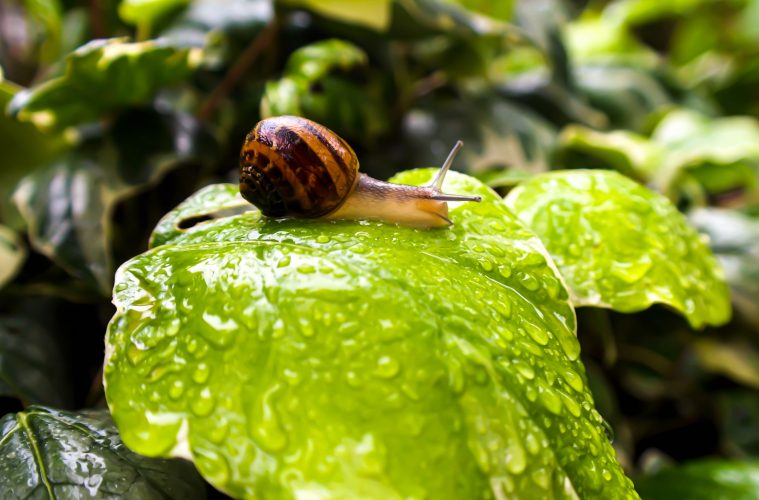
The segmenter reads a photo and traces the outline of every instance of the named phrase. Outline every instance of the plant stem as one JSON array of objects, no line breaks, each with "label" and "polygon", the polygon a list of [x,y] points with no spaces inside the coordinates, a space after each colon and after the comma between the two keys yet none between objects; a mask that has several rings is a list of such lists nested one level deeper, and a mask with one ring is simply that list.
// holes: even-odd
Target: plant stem
[{"label": "plant stem", "polygon": [[228,71],[219,85],[215,88],[196,114],[199,121],[207,121],[213,114],[223,99],[227,96],[258,58],[266,47],[269,45],[278,29],[278,22],[275,18],[255,37],[240,56],[232,67]]}]

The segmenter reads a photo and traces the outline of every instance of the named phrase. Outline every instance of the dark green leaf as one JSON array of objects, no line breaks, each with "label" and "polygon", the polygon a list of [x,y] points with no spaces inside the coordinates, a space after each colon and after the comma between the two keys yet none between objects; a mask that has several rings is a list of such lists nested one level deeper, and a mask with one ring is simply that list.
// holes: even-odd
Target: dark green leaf
[{"label": "dark green leaf", "polygon": [[670,500],[678,498],[692,500],[713,500],[717,499],[732,500],[755,500],[759,495],[759,461],[735,461],[711,459],[688,463],[677,467],[667,468],[655,474],[639,478],[636,482],[636,486],[641,493],[642,497],[648,500]]},{"label": "dark green leaf", "polygon": [[[71,381],[61,354],[62,347],[48,324],[44,324],[33,318],[21,315],[2,315],[0,319],[0,395],[18,399],[25,404],[47,404],[59,407],[68,407],[72,404]],[[44,306],[44,302],[40,300],[37,305],[37,312],[43,314],[49,312]]]},{"label": "dark green leaf", "polygon": [[719,421],[725,446],[730,453],[740,456],[753,457],[759,457],[759,400],[756,396],[756,390],[751,389],[740,391],[730,391],[722,394],[719,398],[720,417]]},{"label": "dark green leaf", "polygon": [[191,464],[178,460],[161,460],[140,456],[129,450],[121,441],[107,411],[64,412],[42,407],[30,407],[24,412],[6,415],[0,422],[0,488],[6,498],[71,498],[144,499],[148,498],[205,499],[205,486]]},{"label": "dark green leaf", "polygon": [[15,204],[29,227],[29,237],[34,248],[74,275],[105,294],[111,289],[113,269],[110,246],[112,215],[116,203],[138,190],[155,182],[168,171],[185,162],[207,163],[214,143],[190,116],[179,114],[166,114],[153,111],[135,111],[121,116],[105,139],[82,145],[46,168],[36,170],[21,181],[14,195]]}]

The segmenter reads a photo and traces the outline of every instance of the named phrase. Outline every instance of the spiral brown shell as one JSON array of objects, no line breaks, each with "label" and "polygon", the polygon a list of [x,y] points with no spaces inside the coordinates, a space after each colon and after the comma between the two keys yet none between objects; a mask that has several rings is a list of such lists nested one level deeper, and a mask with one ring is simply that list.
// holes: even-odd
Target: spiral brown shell
[{"label": "spiral brown shell", "polygon": [[358,160],[352,148],[339,136],[325,127],[307,119],[293,116],[281,116],[261,120],[247,136],[240,155],[240,192],[245,199],[258,207],[265,215],[274,217],[291,216],[312,218],[326,215],[339,207],[354,188],[358,178]]}]

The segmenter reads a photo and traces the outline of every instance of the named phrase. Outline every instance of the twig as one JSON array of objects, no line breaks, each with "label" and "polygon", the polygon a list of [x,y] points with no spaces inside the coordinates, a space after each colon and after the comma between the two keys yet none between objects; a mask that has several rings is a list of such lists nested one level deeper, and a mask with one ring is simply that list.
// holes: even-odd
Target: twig
[{"label": "twig", "polygon": [[221,102],[231,91],[272,40],[278,29],[278,22],[274,18],[251,42],[240,56],[236,62],[229,70],[219,85],[215,88],[196,114],[197,119],[202,122],[207,120],[214,112]]},{"label": "twig", "polygon": [[91,31],[93,38],[104,38],[106,33],[103,18],[103,10],[101,0],[90,0],[90,19]]}]

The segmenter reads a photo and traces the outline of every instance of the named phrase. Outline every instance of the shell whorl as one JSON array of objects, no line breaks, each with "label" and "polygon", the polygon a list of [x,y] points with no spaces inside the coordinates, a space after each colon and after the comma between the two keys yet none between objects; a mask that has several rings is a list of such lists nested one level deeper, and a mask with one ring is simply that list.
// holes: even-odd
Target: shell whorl
[{"label": "shell whorl", "polygon": [[240,155],[240,192],[245,199],[258,207],[264,215],[275,217],[287,216],[320,217],[338,209],[358,181],[358,159],[349,145],[335,133],[323,126],[304,118],[289,116],[262,119],[247,136]]}]

